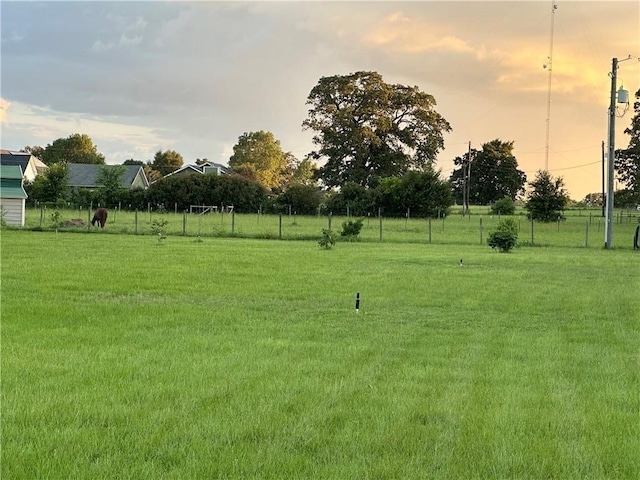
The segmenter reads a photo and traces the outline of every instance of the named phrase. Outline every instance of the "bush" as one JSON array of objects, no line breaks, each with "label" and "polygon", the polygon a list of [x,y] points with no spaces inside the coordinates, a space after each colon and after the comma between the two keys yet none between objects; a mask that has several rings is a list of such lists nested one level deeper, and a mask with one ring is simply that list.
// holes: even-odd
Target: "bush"
[{"label": "bush", "polygon": [[342,226],[342,230],[340,234],[342,237],[346,237],[350,241],[356,240],[361,230],[363,225],[363,219],[359,219],[351,222],[351,220],[343,222]]},{"label": "bush", "polygon": [[333,232],[329,229],[322,229],[322,237],[319,242],[319,245],[323,248],[327,250],[331,249],[334,244],[335,244],[335,240],[333,236]]},{"label": "bush", "polygon": [[293,211],[302,215],[312,215],[316,214],[323,199],[323,194],[321,190],[315,186],[295,184],[288,187],[286,191],[279,195],[276,202],[283,208],[290,206]]},{"label": "bush", "polygon": [[513,215],[515,212],[515,202],[509,197],[504,197],[494,203],[491,208],[491,213],[498,215]]},{"label": "bush", "polygon": [[168,221],[164,218],[154,219],[151,225],[151,229],[153,234],[157,236],[158,243],[161,244],[166,237],[166,226],[168,225]]},{"label": "bush", "polygon": [[490,234],[487,240],[488,245],[492,248],[500,251],[506,253],[510,251],[517,245],[518,226],[514,219],[504,219],[499,222],[495,231]]}]

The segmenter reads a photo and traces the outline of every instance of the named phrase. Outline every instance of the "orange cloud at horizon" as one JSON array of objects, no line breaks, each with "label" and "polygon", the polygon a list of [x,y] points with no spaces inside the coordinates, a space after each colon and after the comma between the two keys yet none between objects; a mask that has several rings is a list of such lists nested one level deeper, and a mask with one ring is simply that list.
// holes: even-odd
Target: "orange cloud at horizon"
[{"label": "orange cloud at horizon", "polygon": [[7,111],[11,104],[12,103],[2,97],[0,97],[0,124],[4,125],[8,125],[8,118]]}]

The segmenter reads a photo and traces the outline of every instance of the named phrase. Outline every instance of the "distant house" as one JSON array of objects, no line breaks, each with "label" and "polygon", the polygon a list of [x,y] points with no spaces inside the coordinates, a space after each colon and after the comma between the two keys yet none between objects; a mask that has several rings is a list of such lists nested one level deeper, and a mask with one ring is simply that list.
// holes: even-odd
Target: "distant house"
[{"label": "distant house", "polygon": [[4,150],[0,150],[0,165],[5,166],[19,166],[23,173],[23,179],[32,182],[35,178],[37,174],[43,174],[48,167],[39,159],[29,153],[12,151],[2,149]]},{"label": "distant house", "polygon": [[23,187],[24,176],[21,167],[16,165],[0,165],[0,209],[2,210],[4,222],[8,225],[24,226],[25,222],[25,202],[27,195]]},{"label": "distant house", "polygon": [[228,175],[232,174],[233,172],[230,168],[224,165],[212,162],[208,162],[200,165],[196,164],[187,165],[166,175],[162,178],[167,178],[173,176],[181,176],[193,174],[205,174]]},{"label": "distant house", "polygon": [[142,166],[138,165],[109,165],[87,164],[80,164],[70,163],[68,166],[68,186],[72,188],[83,188],[94,189],[102,186],[96,183],[96,179],[101,169],[108,169],[117,167],[125,169],[120,178],[122,187],[130,190],[136,188],[141,188],[146,189],[149,185],[146,175]]}]

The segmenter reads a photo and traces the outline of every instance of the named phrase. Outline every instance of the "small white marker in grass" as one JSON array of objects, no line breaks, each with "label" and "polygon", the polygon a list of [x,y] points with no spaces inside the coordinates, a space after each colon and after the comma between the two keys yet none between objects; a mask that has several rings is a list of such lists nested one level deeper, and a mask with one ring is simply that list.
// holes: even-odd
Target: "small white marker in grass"
[{"label": "small white marker in grass", "polygon": [[356,294],[356,300],[355,305],[356,313],[359,313],[360,299],[360,294],[358,291]]}]

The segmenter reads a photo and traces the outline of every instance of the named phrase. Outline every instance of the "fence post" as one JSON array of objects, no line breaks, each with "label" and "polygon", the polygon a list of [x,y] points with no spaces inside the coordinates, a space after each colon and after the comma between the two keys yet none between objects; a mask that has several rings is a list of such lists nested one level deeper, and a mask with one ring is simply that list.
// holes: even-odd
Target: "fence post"
[{"label": "fence post", "polygon": [[534,246],[534,219],[532,216],[531,221],[531,246]]},{"label": "fence post", "polygon": [[232,221],[231,234],[233,238],[235,235],[235,209],[234,210],[231,214],[232,218]]},{"label": "fence post", "polygon": [[588,248],[588,242],[589,226],[589,222],[585,222],[585,248]]},{"label": "fence post", "polygon": [[186,236],[186,231],[187,215],[185,210],[183,213],[183,236]]},{"label": "fence post", "polygon": [[332,226],[332,212],[329,212],[328,217],[328,230],[331,230]]}]

